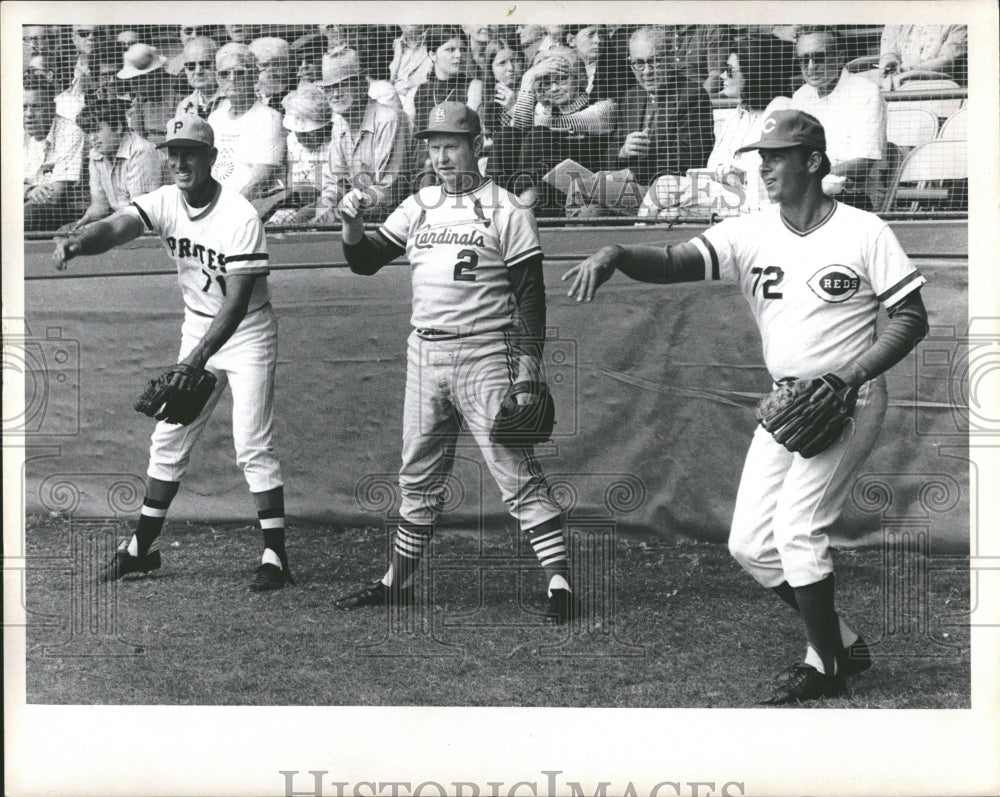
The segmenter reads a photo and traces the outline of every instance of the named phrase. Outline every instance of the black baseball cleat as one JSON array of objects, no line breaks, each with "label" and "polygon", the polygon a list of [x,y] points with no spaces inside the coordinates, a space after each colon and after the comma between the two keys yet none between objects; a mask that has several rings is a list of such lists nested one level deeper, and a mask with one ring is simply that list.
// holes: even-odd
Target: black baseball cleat
[{"label": "black baseball cleat", "polygon": [[827,676],[808,664],[801,663],[788,670],[788,679],[776,685],[771,696],[760,701],[759,705],[775,706],[795,704],[815,700],[838,697],[846,697],[848,693],[845,679],[841,673],[836,676]]},{"label": "black baseball cleat", "polygon": [[859,674],[871,668],[873,663],[870,651],[864,640],[859,636],[854,643],[843,650],[842,654],[838,659],[838,671],[845,676],[851,676]]},{"label": "black baseball cleat", "polygon": [[386,586],[380,579],[375,581],[358,591],[342,596],[334,601],[334,607],[342,609],[348,609],[372,606],[411,606],[414,602],[413,590],[411,586],[402,588]]},{"label": "black baseball cleat", "polygon": [[580,608],[575,596],[571,591],[557,588],[552,590],[548,598],[548,610],[545,616],[546,622],[551,625],[561,626],[567,624],[580,615]]},{"label": "black baseball cleat", "polygon": [[100,577],[101,582],[115,581],[129,574],[146,574],[161,567],[161,555],[159,549],[143,555],[133,556],[127,550],[128,541],[123,541],[113,558],[105,567]]},{"label": "black baseball cleat", "polygon": [[271,591],[283,588],[287,584],[295,584],[290,574],[287,570],[270,563],[265,563],[258,566],[254,572],[254,577],[249,587],[250,591],[260,592]]}]

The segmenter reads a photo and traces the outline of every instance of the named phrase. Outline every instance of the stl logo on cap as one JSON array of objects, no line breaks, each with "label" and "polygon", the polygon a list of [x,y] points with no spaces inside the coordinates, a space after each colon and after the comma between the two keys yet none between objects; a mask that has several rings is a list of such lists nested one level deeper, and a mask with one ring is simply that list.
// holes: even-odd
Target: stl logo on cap
[{"label": "stl logo on cap", "polygon": [[769,134],[777,127],[778,123],[777,119],[773,115],[764,122],[762,129],[763,134]]},{"label": "stl logo on cap", "polygon": [[435,112],[434,117],[434,122],[441,122],[445,121],[447,115],[444,107],[438,107]]}]

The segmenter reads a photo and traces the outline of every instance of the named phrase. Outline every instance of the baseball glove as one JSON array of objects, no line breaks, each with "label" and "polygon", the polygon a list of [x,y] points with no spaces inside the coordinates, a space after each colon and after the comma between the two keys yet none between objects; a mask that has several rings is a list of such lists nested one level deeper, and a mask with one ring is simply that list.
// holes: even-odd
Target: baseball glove
[{"label": "baseball glove", "polygon": [[[490,433],[490,440],[495,443],[510,446],[529,446],[549,440],[555,423],[555,413],[554,402],[545,382],[521,381],[513,384],[509,387],[493,423]],[[518,404],[516,398],[520,394],[535,394],[534,399],[526,404]]]},{"label": "baseball glove", "polygon": [[172,424],[187,425],[193,422],[204,408],[215,388],[217,380],[213,372],[178,363],[154,379],[150,380],[144,391],[136,400],[134,406],[137,411],[146,415]]},{"label": "baseball glove", "polygon": [[837,376],[829,373],[821,377],[812,379],[797,379],[793,377],[780,380],[777,387],[758,404],[757,417],[761,424],[776,440],[790,451],[799,453],[803,458],[810,458],[826,449],[838,439],[852,414],[857,400],[857,390],[848,386]]}]

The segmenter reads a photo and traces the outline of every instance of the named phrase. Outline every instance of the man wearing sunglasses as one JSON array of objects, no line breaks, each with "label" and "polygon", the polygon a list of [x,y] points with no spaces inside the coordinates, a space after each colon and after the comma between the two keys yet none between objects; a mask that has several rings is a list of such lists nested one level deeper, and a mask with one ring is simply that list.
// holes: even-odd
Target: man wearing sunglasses
[{"label": "man wearing sunglasses", "polygon": [[825,27],[806,27],[799,32],[796,42],[796,53],[804,84],[793,95],[792,106],[818,118],[825,129],[832,171],[823,181],[824,192],[843,202],[868,210],[876,210],[880,189],[878,183],[879,166],[886,148],[886,106],[878,86],[864,77],[846,72],[847,55],[839,35],[834,29]]},{"label": "man wearing sunglasses", "polygon": [[194,114],[206,119],[224,98],[218,87],[215,66],[215,59],[218,47],[214,39],[199,36],[188,40],[182,54],[183,71],[192,92],[182,100],[178,106],[176,115]]},{"label": "man wearing sunglasses", "polygon": [[285,147],[281,114],[258,100],[255,89],[259,73],[253,53],[246,44],[230,42],[219,49],[216,55],[216,71],[220,92],[225,98],[207,120],[215,132],[215,142],[219,153],[212,174],[217,181],[238,191],[251,201],[264,199],[276,189],[284,161]]}]

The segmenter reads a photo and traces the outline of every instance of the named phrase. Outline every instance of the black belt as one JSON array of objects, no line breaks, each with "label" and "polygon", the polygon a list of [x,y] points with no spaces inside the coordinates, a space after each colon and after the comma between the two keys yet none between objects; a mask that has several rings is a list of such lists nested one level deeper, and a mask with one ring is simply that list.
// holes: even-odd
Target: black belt
[{"label": "black belt", "polygon": [[[189,307],[186,307],[187,310],[198,316],[206,318],[214,318],[216,317],[199,311]],[[267,302],[255,309],[247,312],[244,317],[246,317],[263,309],[270,306],[270,302]]]}]

